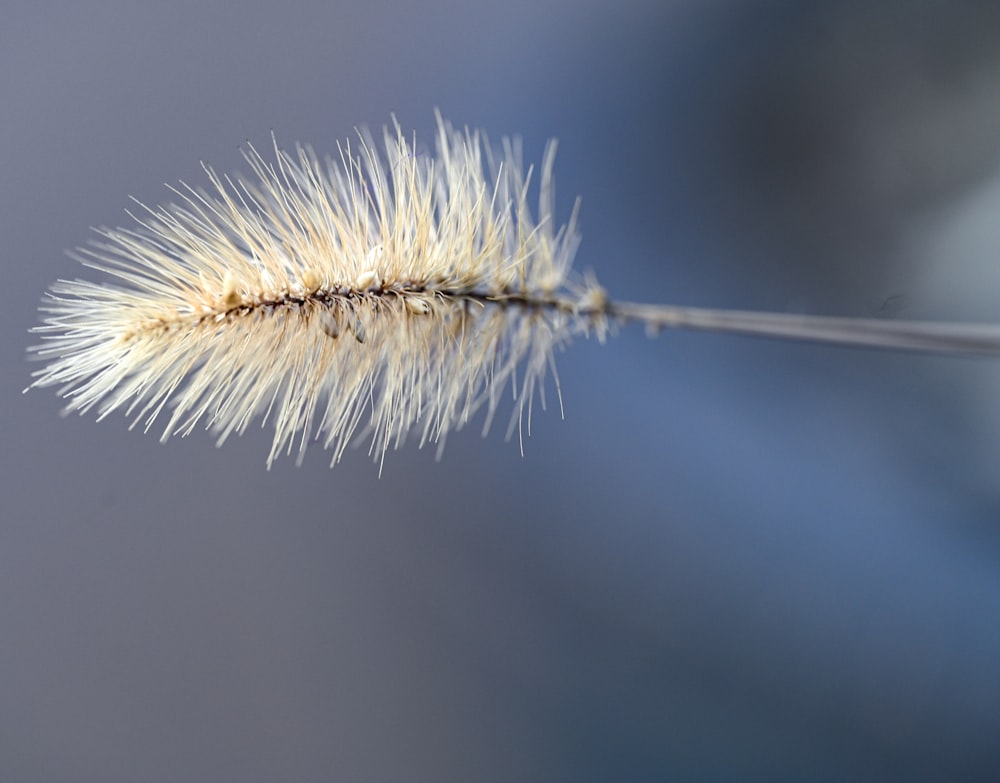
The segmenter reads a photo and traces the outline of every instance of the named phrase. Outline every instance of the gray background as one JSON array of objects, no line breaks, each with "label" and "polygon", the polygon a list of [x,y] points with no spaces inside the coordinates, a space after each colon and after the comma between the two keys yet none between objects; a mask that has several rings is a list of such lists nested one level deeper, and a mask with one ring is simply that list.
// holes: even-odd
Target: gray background
[{"label": "gray background", "polygon": [[606,346],[582,340],[559,358],[567,421],[551,410],[537,416],[524,458],[496,431],[481,441],[476,426],[452,439],[441,463],[414,447],[389,456],[383,479],[361,450],[330,471],[323,452],[263,469],[270,434],[256,431],[218,451],[205,433],[167,443],[127,430],[125,418],[62,417],[51,390],[20,394],[32,371],[24,352],[41,294],[54,279],[85,274],[64,253],[87,240],[90,226],[124,224],[128,196],[163,201],[166,181],[204,182],[198,160],[237,171],[242,140],[304,141],[328,152],[358,124],[382,125],[394,111],[404,126],[429,139],[435,106],[456,123],[523,135],[528,156],[537,160],[548,135],[559,136],[561,215],[583,194],[580,263],[622,299],[843,314],[1000,320],[1000,6],[993,2],[848,2],[512,0],[489,4],[381,2],[5,2],[0,35],[0,206],[3,266],[0,512],[0,781],[36,781],[988,779],[1000,775],[1000,364],[674,333],[653,340],[630,328]]}]

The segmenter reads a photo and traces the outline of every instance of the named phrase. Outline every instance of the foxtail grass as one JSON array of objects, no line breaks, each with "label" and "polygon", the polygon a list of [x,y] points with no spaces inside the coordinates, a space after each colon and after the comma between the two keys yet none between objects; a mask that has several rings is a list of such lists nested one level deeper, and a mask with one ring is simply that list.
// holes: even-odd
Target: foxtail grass
[{"label": "foxtail grass", "polygon": [[574,273],[573,260],[579,242],[577,208],[563,226],[555,220],[553,169],[556,144],[550,143],[537,170],[525,166],[519,142],[505,139],[495,150],[478,131],[458,130],[439,117],[435,150],[430,154],[392,124],[379,140],[364,130],[332,159],[320,159],[309,147],[245,149],[249,177],[221,176],[206,165],[207,187],[176,186],[172,204],[150,207],[137,202],[128,228],[107,229],[75,255],[104,279],[57,281],[45,297],[39,344],[29,349],[47,364],[36,372],[32,387],[57,387],[68,411],[95,412],[100,419],[120,410],[145,431],[161,422],[163,439],[206,426],[221,443],[255,423],[274,427],[268,466],[282,453],[302,457],[312,440],[329,451],[334,465],[354,440],[365,439],[377,461],[408,440],[442,446],[450,432],[469,423],[481,410],[485,432],[511,388],[514,400],[508,433],[522,430],[549,377],[560,396],[553,352],[579,334],[594,334],[601,339],[622,323],[639,322],[651,330],[688,328],[890,349],[1000,355],[1000,328],[994,326],[731,311],[618,302],[592,277]]}]

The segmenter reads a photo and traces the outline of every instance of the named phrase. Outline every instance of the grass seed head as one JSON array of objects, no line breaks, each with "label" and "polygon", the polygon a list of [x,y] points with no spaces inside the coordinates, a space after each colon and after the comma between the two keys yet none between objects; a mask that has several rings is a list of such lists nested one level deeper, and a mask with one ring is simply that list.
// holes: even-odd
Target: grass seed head
[{"label": "grass seed head", "polygon": [[539,174],[537,210],[528,203],[532,169],[524,169],[519,142],[507,140],[495,152],[477,132],[456,130],[439,116],[433,155],[406,138],[397,124],[385,130],[380,143],[364,130],[333,159],[321,160],[307,147],[263,153],[251,146],[245,151],[250,177],[222,177],[206,166],[208,187],[177,186],[174,203],[154,208],[139,204],[130,227],[98,231],[100,238],[77,252],[83,263],[103,273],[104,281],[58,281],[47,295],[41,344],[32,350],[47,362],[32,386],[58,386],[69,410],[107,415],[121,409],[145,429],[163,421],[163,439],[207,425],[221,442],[259,420],[275,429],[268,465],[281,453],[303,454],[310,439],[318,440],[337,463],[350,441],[364,434],[376,460],[412,436],[421,444],[442,441],[484,407],[490,422],[506,385],[514,384],[514,421],[519,421],[552,364],[553,348],[593,321],[567,302],[580,300],[586,287],[570,278],[577,241],[575,209],[569,224],[557,228],[553,213],[553,144],[547,149]]}]

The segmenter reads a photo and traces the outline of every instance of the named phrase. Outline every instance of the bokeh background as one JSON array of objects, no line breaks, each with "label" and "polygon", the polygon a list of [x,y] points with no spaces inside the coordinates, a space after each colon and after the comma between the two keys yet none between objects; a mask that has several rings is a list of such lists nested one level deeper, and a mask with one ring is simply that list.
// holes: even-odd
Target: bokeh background
[{"label": "bokeh background", "polygon": [[33,370],[25,355],[41,294],[54,279],[85,274],[64,252],[87,241],[90,226],[125,224],[128,194],[153,204],[169,197],[163,182],[205,182],[198,161],[238,171],[243,140],[305,142],[329,152],[358,125],[381,126],[394,111],[405,128],[430,139],[435,106],[456,123],[523,137],[528,158],[538,159],[548,136],[561,139],[557,168],[562,215],[583,195],[581,266],[622,299],[849,315],[1000,320],[1000,4],[967,0],[777,2],[772,0],[577,0],[288,2],[179,0],[166,3],[5,1],[0,36],[0,210],[4,299],[0,320],[0,781],[121,781],[996,780],[1000,770],[1000,364],[676,332],[652,340],[633,327],[604,346],[581,340],[559,358],[566,415],[538,414],[523,454],[498,431],[480,440],[477,425],[451,439],[442,461],[414,447],[389,455],[382,479],[361,448],[332,471],[320,450],[264,471],[269,433],[256,431],[217,450],[206,433],[167,443],[128,430],[125,418],[62,417],[51,389],[22,394]]}]

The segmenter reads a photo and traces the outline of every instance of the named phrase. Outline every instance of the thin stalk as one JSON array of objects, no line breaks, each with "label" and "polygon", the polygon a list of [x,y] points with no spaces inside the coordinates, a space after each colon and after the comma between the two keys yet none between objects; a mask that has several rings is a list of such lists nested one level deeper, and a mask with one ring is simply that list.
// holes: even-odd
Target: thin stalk
[{"label": "thin stalk", "polygon": [[986,355],[1000,356],[1000,325],[993,324],[879,319],[714,309],[661,305],[609,302],[594,311],[623,322],[638,322],[653,330],[666,329],[686,329],[722,332],[784,339],[831,343],[842,345],[936,353]]}]

